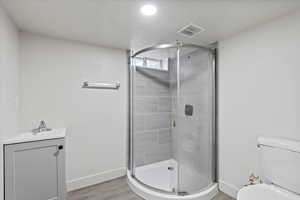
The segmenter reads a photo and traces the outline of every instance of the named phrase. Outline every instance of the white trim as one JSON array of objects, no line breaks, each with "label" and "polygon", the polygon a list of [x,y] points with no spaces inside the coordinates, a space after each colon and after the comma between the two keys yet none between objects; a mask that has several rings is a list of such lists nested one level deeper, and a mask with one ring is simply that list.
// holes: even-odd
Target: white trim
[{"label": "white trim", "polygon": [[230,196],[236,199],[237,197],[238,191],[239,191],[238,187],[235,186],[231,184],[221,180],[219,180],[219,187],[220,191],[221,191]]},{"label": "white trim", "polygon": [[93,185],[107,181],[111,180],[115,178],[121,177],[126,175],[126,168],[120,168],[116,169],[110,170],[95,174],[83,177],[82,177],[68,181],[67,186],[67,188],[68,192],[83,188],[89,186]]},{"label": "white trim", "polygon": [[4,158],[3,153],[4,153],[3,149],[4,145],[2,144],[0,144],[0,199],[5,199],[4,192]]}]

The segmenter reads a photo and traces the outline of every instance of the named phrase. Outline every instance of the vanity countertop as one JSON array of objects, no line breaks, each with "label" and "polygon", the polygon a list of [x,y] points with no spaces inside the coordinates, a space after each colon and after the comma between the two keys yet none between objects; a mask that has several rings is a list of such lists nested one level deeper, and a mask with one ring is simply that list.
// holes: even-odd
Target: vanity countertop
[{"label": "vanity countertop", "polygon": [[66,135],[66,128],[60,128],[56,129],[52,129],[51,131],[49,131],[42,132],[35,134],[31,132],[24,133],[14,137],[8,138],[2,138],[0,141],[1,144],[3,145],[19,143],[27,142],[31,142],[36,141],[53,139],[64,138]]}]

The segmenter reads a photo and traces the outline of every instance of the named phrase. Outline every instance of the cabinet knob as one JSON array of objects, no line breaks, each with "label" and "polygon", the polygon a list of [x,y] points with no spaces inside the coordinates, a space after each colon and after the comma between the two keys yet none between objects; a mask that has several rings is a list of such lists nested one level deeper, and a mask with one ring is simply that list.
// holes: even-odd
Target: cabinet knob
[{"label": "cabinet knob", "polygon": [[59,145],[58,148],[60,150],[64,149],[63,148],[63,145]]}]

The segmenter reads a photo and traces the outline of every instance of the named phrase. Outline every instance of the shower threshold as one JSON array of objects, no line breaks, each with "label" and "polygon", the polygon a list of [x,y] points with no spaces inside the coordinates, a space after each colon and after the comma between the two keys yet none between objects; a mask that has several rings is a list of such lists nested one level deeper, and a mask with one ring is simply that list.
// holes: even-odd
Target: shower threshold
[{"label": "shower threshold", "polygon": [[147,200],[209,200],[213,199],[218,192],[218,184],[214,183],[202,190],[192,194],[185,193],[181,195],[180,191],[178,194],[164,193],[157,191],[151,189],[146,187],[135,179],[139,178],[143,178],[142,182],[147,181],[149,182],[144,183],[152,187],[156,185],[157,189],[159,186],[167,190],[171,189],[170,185],[173,184],[165,180],[166,176],[153,175],[156,167],[160,169],[159,171],[163,172],[164,166],[168,166],[166,165],[170,163],[170,159],[166,161],[164,161],[152,164],[146,166],[142,166],[138,171],[139,177],[133,178],[128,170],[127,172],[128,184],[133,191],[144,199]]}]

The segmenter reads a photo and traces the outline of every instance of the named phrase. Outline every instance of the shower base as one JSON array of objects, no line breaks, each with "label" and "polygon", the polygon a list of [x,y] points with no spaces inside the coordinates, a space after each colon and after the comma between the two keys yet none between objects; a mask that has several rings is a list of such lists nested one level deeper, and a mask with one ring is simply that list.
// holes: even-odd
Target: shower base
[{"label": "shower base", "polygon": [[[135,176],[139,181],[131,176],[129,170],[127,173],[128,183],[131,189],[138,195],[147,200],[166,200],[170,199],[177,200],[211,200],[218,192],[218,188],[217,183],[212,184],[208,187],[198,193],[194,194],[181,196],[182,195],[168,194],[167,192],[172,192],[177,186],[177,162],[171,159],[143,166],[137,167],[135,171]],[[202,186],[202,183],[198,181],[204,179],[199,175],[195,175],[195,173],[191,173],[193,177],[188,174],[183,175],[189,178],[194,179],[197,183],[196,187]],[[154,190],[144,185],[145,184],[154,188],[166,191],[166,193]],[[188,172],[191,170],[183,170]],[[203,180],[203,185],[205,182]],[[193,183],[193,181],[190,182]]]},{"label": "shower base", "polygon": [[[136,168],[135,175],[140,181],[154,188],[160,189],[165,191],[172,192],[174,187],[175,188],[176,188],[177,172],[177,163],[175,160],[171,159],[167,160],[142,166]],[[173,169],[168,169],[170,167]]]}]

